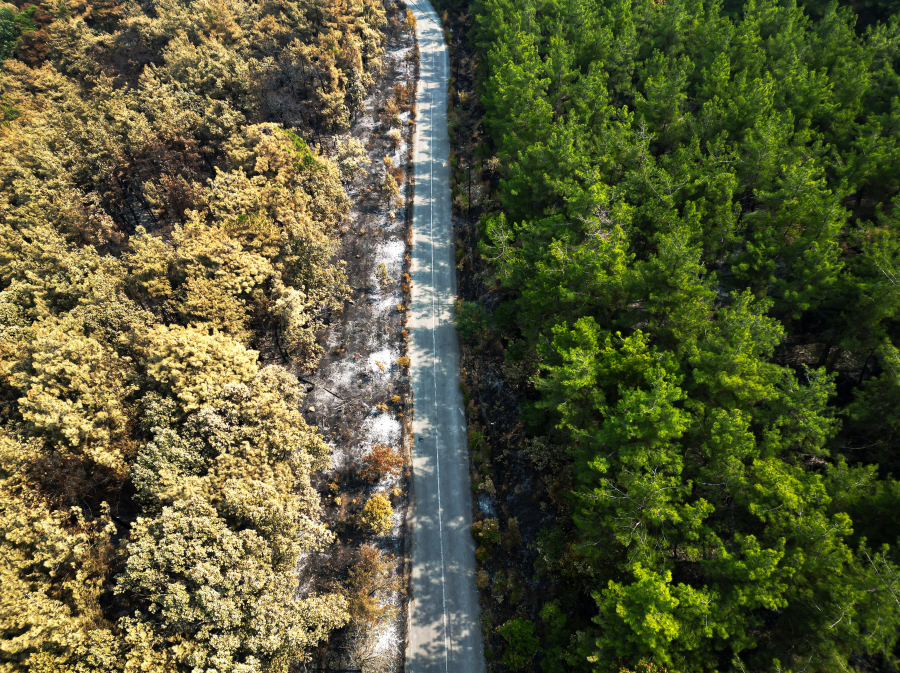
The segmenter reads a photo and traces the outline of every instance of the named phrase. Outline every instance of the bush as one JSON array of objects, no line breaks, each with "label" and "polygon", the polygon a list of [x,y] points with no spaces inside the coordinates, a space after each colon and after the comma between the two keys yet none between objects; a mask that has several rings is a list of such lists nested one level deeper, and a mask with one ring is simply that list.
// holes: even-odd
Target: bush
[{"label": "bush", "polygon": [[[497,499],[497,493],[496,488],[490,476],[486,476],[484,482],[480,485],[479,489],[488,493],[492,498]],[[487,475],[489,469],[487,465],[482,465],[482,471]]]},{"label": "bush", "polygon": [[498,519],[488,519],[474,522],[472,528],[472,536],[480,543],[486,544],[499,543],[501,538],[499,528],[499,524]]},{"label": "bush", "polygon": [[485,438],[483,433],[474,428],[470,428],[468,439],[469,448],[472,453],[479,453],[485,445]]},{"label": "bush", "polygon": [[390,274],[385,263],[379,263],[376,268],[376,275],[380,289],[384,295],[390,294],[393,284]]},{"label": "bush", "polygon": [[369,498],[360,514],[360,525],[371,530],[378,535],[385,534],[391,530],[391,520],[393,513],[393,509],[389,500],[384,494],[378,493]]},{"label": "bush", "polygon": [[407,8],[406,10],[405,17],[404,26],[410,34],[415,34],[416,29],[417,25],[417,21],[415,16],[411,10]]},{"label": "bush", "polygon": [[364,172],[363,166],[369,161],[365,149],[360,141],[354,138],[339,139],[336,144],[336,154],[338,166],[345,182],[350,182],[360,174]]},{"label": "bush", "polygon": [[518,526],[518,521],[516,517],[509,518],[507,533],[504,540],[504,546],[509,550],[510,550],[521,545],[522,540],[521,533]]},{"label": "bush", "polygon": [[523,451],[528,458],[532,461],[538,470],[544,470],[548,468],[555,469],[562,463],[563,456],[560,447],[552,445],[548,437],[544,436],[527,439],[523,442]]},{"label": "bush", "polygon": [[374,446],[371,452],[364,456],[363,460],[365,465],[359,474],[363,479],[372,483],[380,481],[389,475],[395,477],[399,476],[401,472],[403,464],[403,459],[395,448],[380,444]]},{"label": "bush", "polygon": [[388,202],[400,206],[402,203],[402,196],[396,180],[390,173],[386,173],[384,177],[384,181],[382,185],[382,192],[388,201]]},{"label": "bush", "polygon": [[503,654],[502,661],[509,669],[515,671],[522,670],[528,666],[536,653],[539,642],[534,633],[534,623],[521,619],[514,619],[503,624],[497,631],[507,642],[507,648]]},{"label": "bush", "polygon": [[461,336],[465,340],[469,340],[473,338],[483,338],[489,330],[491,325],[491,318],[490,314],[485,307],[475,302],[461,300],[454,303],[456,315],[456,322],[457,328]]}]

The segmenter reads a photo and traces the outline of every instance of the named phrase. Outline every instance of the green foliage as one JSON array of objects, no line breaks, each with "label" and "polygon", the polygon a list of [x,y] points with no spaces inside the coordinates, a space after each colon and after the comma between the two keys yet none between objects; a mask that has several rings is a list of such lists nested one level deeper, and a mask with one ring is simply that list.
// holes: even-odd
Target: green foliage
[{"label": "green foliage", "polygon": [[[474,427],[469,427],[468,434],[468,449],[475,455],[480,455],[480,453],[486,445],[486,439],[484,433]],[[476,458],[476,460],[481,460],[481,458]]]},{"label": "green foliage", "polygon": [[855,399],[846,409],[848,424],[859,437],[863,439],[878,462],[895,470],[896,459],[900,437],[900,419],[895,412],[900,404],[900,351],[888,341],[884,342],[876,351],[882,371],[880,375],[867,381],[855,391]]},{"label": "green foliage", "polygon": [[505,639],[507,644],[502,659],[504,666],[513,671],[524,670],[532,660],[540,643],[534,633],[534,623],[521,619],[513,619],[498,627],[497,633]]},{"label": "green foliage", "polygon": [[256,353],[245,349],[239,344],[217,334],[191,328],[159,326],[153,329],[148,335],[146,362],[148,381],[162,393],[177,399],[183,413],[189,413],[212,401],[221,395],[227,386],[248,381],[256,373]]},{"label": "green foliage", "polygon": [[467,340],[475,338],[483,338],[486,334],[491,324],[491,317],[486,308],[476,302],[472,302],[461,300],[455,302],[454,306],[457,328],[462,338]]},{"label": "green foliage", "polygon": [[[51,511],[41,503],[26,503],[6,491],[8,480],[0,494],[0,573],[4,588],[0,602],[0,621],[4,634],[16,633],[16,639],[4,638],[4,665],[11,670],[28,670],[39,659],[72,651],[80,642],[82,650],[72,658],[83,658],[94,637],[111,639],[110,624],[104,620],[100,599],[108,590],[108,569],[114,558],[116,529],[106,508],[92,521],[81,508]],[[12,457],[7,451],[9,438],[4,436],[0,450],[6,473]],[[76,670],[91,670],[85,666]]]},{"label": "green foliage", "polygon": [[296,161],[303,170],[310,170],[314,171],[321,170],[322,166],[318,162],[314,154],[310,149],[306,141],[295,133],[287,129],[279,128],[278,131],[286,137],[292,145],[292,149],[296,157]]},{"label": "green foliage", "polygon": [[123,435],[130,418],[129,399],[136,389],[129,381],[130,357],[121,358],[101,342],[47,326],[33,330],[16,355],[17,365],[8,382],[22,393],[17,405],[24,424],[22,431],[29,436],[41,437],[56,453],[82,455],[110,470],[125,472],[125,456],[115,447]]},{"label": "green foliage", "polygon": [[[868,29],[854,29],[855,15],[833,3],[774,1],[679,3],[632,0],[527,1],[477,0],[472,35],[481,60],[480,93],[500,183],[492,198],[500,207],[482,215],[480,249],[503,288],[504,303],[494,312],[510,345],[504,374],[518,386],[516,364],[535,358],[525,374],[540,392],[522,411],[532,436],[522,449],[555,483],[572,525],[538,536],[538,567],[568,606],[592,597],[597,611],[590,623],[576,612],[547,612],[542,644],[545,671],[603,671],[624,665],[649,670],[844,670],[862,655],[894,662],[899,609],[890,599],[897,566],[897,529],[878,512],[895,503],[896,450],[898,218],[900,51],[896,17],[883,5],[855,3]],[[459,308],[460,333],[466,340],[491,328],[485,309],[473,303]]]},{"label": "green foliage", "polygon": [[499,521],[496,519],[489,518],[473,522],[472,535],[477,542],[485,544],[496,544],[500,542],[501,536],[499,528]]},{"label": "green foliage", "polygon": [[504,537],[504,546],[508,549],[513,549],[521,545],[522,539],[518,524],[518,519],[515,517],[511,517],[508,522],[507,534]]},{"label": "green foliage", "polygon": [[7,7],[0,8],[0,60],[4,60],[13,55],[19,36],[35,30],[36,26],[32,17],[38,7],[30,6],[19,12],[15,12]]},{"label": "green foliage", "polygon": [[364,172],[363,164],[368,163],[368,155],[362,143],[358,139],[347,137],[349,138],[337,140],[336,157],[344,182],[347,183],[352,182],[356,177]]},{"label": "green foliage", "polygon": [[399,186],[394,176],[389,173],[385,173],[382,185],[381,190],[389,205],[400,205],[402,202],[402,197]]}]

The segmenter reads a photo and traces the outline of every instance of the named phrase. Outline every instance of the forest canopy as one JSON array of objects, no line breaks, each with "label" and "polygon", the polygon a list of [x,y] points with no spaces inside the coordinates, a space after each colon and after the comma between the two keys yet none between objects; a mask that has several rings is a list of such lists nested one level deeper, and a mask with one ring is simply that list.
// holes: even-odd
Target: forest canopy
[{"label": "forest canopy", "polygon": [[330,465],[330,448],[298,411],[305,391],[293,374],[275,365],[261,367],[259,354],[277,352],[293,358],[301,372],[314,370],[320,351],[314,335],[343,304],[347,288],[343,266],[334,259],[336,226],[349,209],[344,184],[353,176],[316,144],[323,134],[343,133],[360,112],[383,53],[386,12],[380,0],[49,1],[0,6],[0,414],[0,671],[210,671],[244,673],[284,671],[348,619],[348,600],[342,591],[300,591],[296,584],[299,559],[331,542],[310,475]]},{"label": "forest canopy", "polygon": [[481,256],[489,262],[503,300],[495,310],[462,305],[463,323],[502,334],[508,370],[526,373],[508,381],[521,387],[529,448],[564,516],[538,536],[539,571],[551,582],[550,599],[540,611],[538,660],[543,670],[794,671],[895,670],[900,619],[900,541],[896,513],[900,504],[900,284],[900,15],[896,3],[769,0],[684,2],[677,0],[475,0],[469,4],[479,81],[478,100],[490,141],[478,151],[491,191],[481,213]]}]

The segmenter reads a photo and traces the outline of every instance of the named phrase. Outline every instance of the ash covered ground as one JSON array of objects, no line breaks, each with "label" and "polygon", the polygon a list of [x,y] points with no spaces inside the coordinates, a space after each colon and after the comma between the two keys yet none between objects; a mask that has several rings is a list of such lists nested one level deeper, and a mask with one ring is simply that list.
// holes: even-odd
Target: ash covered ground
[{"label": "ash covered ground", "polygon": [[[309,391],[303,408],[307,422],[318,427],[333,450],[333,467],[319,476],[318,484],[327,520],[339,540],[325,552],[306,558],[300,571],[302,590],[345,582],[351,568],[358,562],[362,544],[379,548],[392,565],[393,586],[379,594],[379,602],[389,609],[390,618],[369,626],[365,644],[359,645],[359,633],[351,626],[334,634],[328,644],[317,651],[309,665],[317,669],[403,670],[406,632],[406,597],[405,533],[408,504],[408,463],[412,407],[406,353],[405,310],[409,294],[408,273],[411,236],[411,147],[415,109],[400,112],[392,124],[385,121],[384,108],[398,84],[415,87],[417,72],[414,38],[394,22],[386,48],[382,73],[366,103],[366,112],[356,121],[347,136],[361,140],[369,155],[362,174],[347,187],[352,209],[341,228],[338,258],[344,260],[351,293],[341,315],[334,318],[319,340],[324,352],[316,372],[302,375]],[[402,473],[371,483],[360,476],[365,457],[378,445],[396,448],[405,459]],[[377,536],[358,524],[358,516],[365,502],[377,492],[389,497],[393,510],[391,531]],[[380,188],[387,170],[394,172],[402,194],[401,201],[389,201]],[[406,9],[399,3],[391,12],[402,17]]]}]

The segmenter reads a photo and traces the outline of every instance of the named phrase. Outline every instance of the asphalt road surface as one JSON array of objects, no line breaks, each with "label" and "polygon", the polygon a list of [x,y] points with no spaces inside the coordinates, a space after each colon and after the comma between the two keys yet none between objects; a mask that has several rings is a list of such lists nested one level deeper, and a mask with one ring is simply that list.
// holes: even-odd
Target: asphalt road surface
[{"label": "asphalt road surface", "polygon": [[412,492],[412,589],[406,670],[412,673],[480,673],[485,671],[475,576],[474,541],[471,536],[471,494],[463,403],[459,385],[459,349],[453,318],[453,305],[456,295],[454,248],[452,227],[447,116],[448,53],[436,13],[426,0],[407,0],[416,17],[420,60],[414,152],[415,189],[413,219],[412,296],[409,318],[411,371],[415,407]]}]

